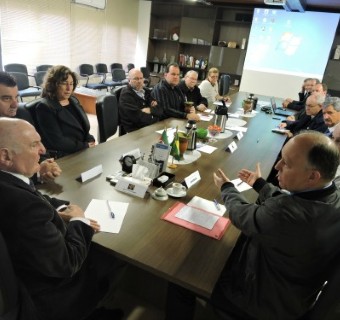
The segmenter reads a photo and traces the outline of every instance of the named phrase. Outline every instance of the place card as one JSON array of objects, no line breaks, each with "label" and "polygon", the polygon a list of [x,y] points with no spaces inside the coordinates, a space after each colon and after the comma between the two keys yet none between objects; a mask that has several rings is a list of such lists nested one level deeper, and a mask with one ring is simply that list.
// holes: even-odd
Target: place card
[{"label": "place card", "polygon": [[226,149],[226,150],[230,149],[228,150],[232,153],[237,149],[237,145],[235,141],[234,141],[228,145]]},{"label": "place card", "polygon": [[195,184],[201,180],[201,178],[198,170],[194,172],[184,179],[186,185],[188,189]]},{"label": "place card", "polygon": [[237,139],[240,140],[243,138],[243,133],[240,131],[239,131],[236,136]]},{"label": "place card", "polygon": [[118,180],[115,186],[115,189],[128,194],[142,198],[144,198],[145,195],[147,190],[150,183],[150,180],[148,184],[143,183],[143,181],[129,177],[121,177],[123,178],[118,178]]},{"label": "place card", "polygon": [[103,172],[103,168],[102,165],[99,165],[89,170],[82,173],[81,172],[80,178],[81,182],[84,182],[99,175]]}]

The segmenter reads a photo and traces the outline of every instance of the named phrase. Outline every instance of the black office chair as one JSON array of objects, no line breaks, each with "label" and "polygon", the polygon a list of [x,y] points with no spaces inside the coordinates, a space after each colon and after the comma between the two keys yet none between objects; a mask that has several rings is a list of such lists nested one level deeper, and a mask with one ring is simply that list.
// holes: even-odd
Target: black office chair
[{"label": "black office chair", "polygon": [[144,80],[144,86],[151,88],[155,86],[161,79],[161,77],[157,75],[151,74],[148,68],[146,67],[141,67],[140,70],[143,74]]},{"label": "black office chair", "polygon": [[126,74],[124,70],[123,69],[115,68],[113,69],[112,70],[112,81],[118,84],[115,86],[121,85],[121,86],[129,84],[128,83],[128,79],[126,78]]},{"label": "black office chair", "polygon": [[122,81],[111,81],[106,79],[107,75],[108,74],[109,74],[107,67],[107,65],[103,63],[99,63],[95,65],[97,73],[98,74],[102,76],[103,76],[103,78],[102,83],[108,86],[109,87],[114,88],[114,87],[122,85],[121,82]]},{"label": "black office chair", "polygon": [[116,68],[120,69],[123,69],[123,65],[120,63],[112,63],[110,66],[111,72],[113,68],[114,69],[118,69]]},{"label": "black office chair", "polygon": [[49,71],[47,70],[53,66],[51,65],[46,64],[42,65],[39,65],[36,67],[36,71],[38,72],[42,71],[46,71],[44,72]]},{"label": "black office chair", "polygon": [[228,95],[230,87],[230,76],[226,74],[222,74],[219,81],[219,95],[222,96]]},{"label": "black office chair", "polygon": [[7,72],[20,72],[25,74],[28,75],[28,73],[27,66],[23,64],[13,63],[5,65],[4,66],[4,70]]},{"label": "black office chair", "polygon": [[37,71],[34,75],[36,83],[37,86],[42,87],[42,86],[44,79],[45,76],[47,72],[45,71]]},{"label": "black office chair", "polygon": [[133,63],[129,63],[128,65],[127,63],[127,67],[128,73],[131,69],[135,68],[135,65]]},{"label": "black office chair", "polygon": [[92,65],[88,64],[81,64],[79,67],[79,69],[80,75],[87,78],[86,84],[84,86],[91,89],[100,90],[104,89],[108,90],[108,85],[107,85],[103,83],[89,83],[90,76],[94,75],[94,69]]},{"label": "black office chair", "polygon": [[32,116],[30,111],[26,108],[26,104],[24,103],[20,103],[19,102],[17,111],[16,115],[16,119],[17,118],[28,121],[30,123],[34,126],[35,126],[35,122]]},{"label": "black office chair", "polygon": [[18,90],[18,94],[22,102],[24,97],[33,97],[35,98],[41,95],[41,88],[36,86],[30,86],[28,76],[27,74],[19,72],[9,72],[15,79],[17,83]]},{"label": "black office chair", "polygon": [[120,122],[119,115],[119,110],[120,106],[119,101],[121,92],[124,87],[122,86],[117,88],[116,88],[112,91],[112,95],[113,94],[116,96],[118,108],[118,132],[119,136],[125,135],[127,133],[122,126]]},{"label": "black office chair", "polygon": [[9,320],[37,320],[36,311],[35,307],[25,287],[17,278],[15,274],[11,259],[8,252],[6,243],[0,231],[0,257],[1,255],[0,264],[0,319]]},{"label": "black office chair", "polygon": [[98,100],[96,104],[96,111],[98,123],[99,139],[99,143],[105,142],[108,138],[112,136],[117,132],[118,124],[118,105],[116,96],[112,95],[104,95],[106,96],[101,96]]}]

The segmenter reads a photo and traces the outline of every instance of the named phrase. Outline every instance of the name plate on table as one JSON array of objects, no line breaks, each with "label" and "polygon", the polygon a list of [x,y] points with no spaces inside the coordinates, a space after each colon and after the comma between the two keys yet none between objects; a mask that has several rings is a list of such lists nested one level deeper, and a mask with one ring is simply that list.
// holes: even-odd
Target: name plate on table
[{"label": "name plate on table", "polygon": [[188,189],[193,185],[201,180],[201,178],[198,170],[194,172],[184,179],[186,185]]},{"label": "name plate on table", "polygon": [[95,177],[99,175],[103,172],[103,168],[102,165],[99,165],[89,170],[82,173],[81,173],[80,177],[80,181],[83,182],[84,182]]},{"label": "name plate on table", "polygon": [[243,138],[243,133],[240,131],[239,131],[236,136],[237,139],[240,140]]},{"label": "name plate on table", "polygon": [[150,181],[146,182],[136,179],[129,177],[120,177],[122,178],[118,178],[118,180],[115,186],[115,189],[128,194],[142,198],[144,198],[145,195],[147,190],[150,183]]},{"label": "name plate on table", "polygon": [[235,141],[234,141],[228,145],[226,149],[227,150],[228,150],[232,153],[237,149],[237,145]]}]

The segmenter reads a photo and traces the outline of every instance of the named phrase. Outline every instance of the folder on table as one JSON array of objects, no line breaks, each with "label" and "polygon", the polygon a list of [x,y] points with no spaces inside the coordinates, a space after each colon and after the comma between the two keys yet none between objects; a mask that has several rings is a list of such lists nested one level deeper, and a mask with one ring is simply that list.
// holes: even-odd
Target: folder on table
[{"label": "folder on table", "polygon": [[228,218],[222,217],[207,211],[195,207],[189,206],[181,202],[177,202],[162,215],[161,219],[168,221],[186,228],[203,234],[218,240],[221,239],[226,230],[231,222]]}]

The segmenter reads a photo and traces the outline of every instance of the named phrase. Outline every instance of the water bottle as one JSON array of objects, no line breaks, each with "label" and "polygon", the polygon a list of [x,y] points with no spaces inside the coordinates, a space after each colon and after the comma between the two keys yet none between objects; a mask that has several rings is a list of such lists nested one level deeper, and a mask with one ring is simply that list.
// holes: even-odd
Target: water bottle
[{"label": "water bottle", "polygon": [[197,136],[196,129],[196,122],[193,120],[189,120],[186,126],[188,138],[188,145],[187,150],[189,150],[191,151],[196,149]]},{"label": "water bottle", "polygon": [[224,133],[227,120],[228,120],[228,109],[223,100],[223,105],[218,105],[215,110],[215,117],[214,124],[220,127],[221,127],[221,133]]}]

